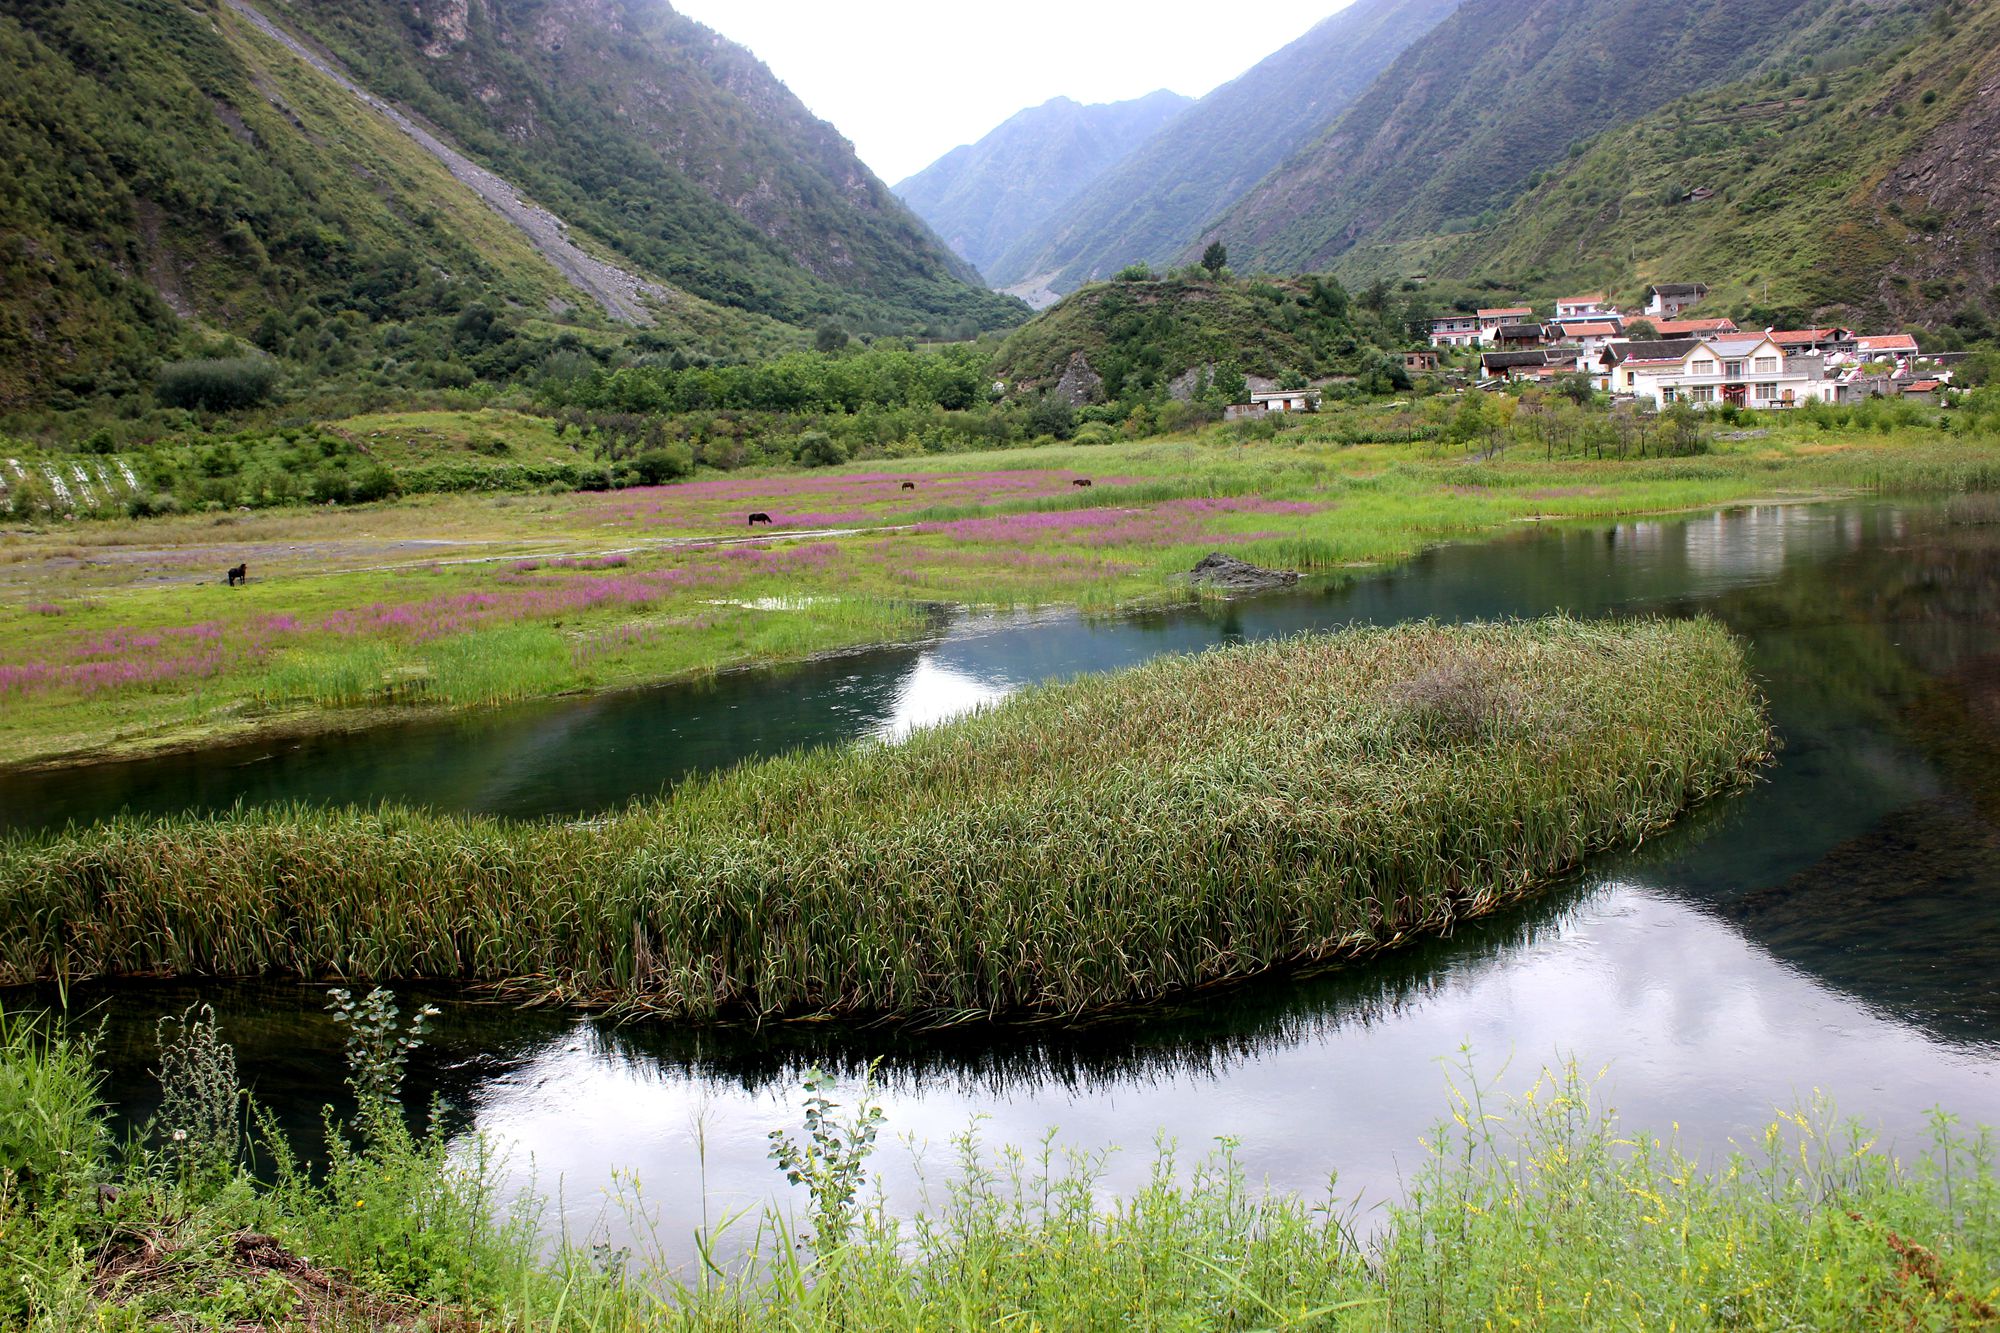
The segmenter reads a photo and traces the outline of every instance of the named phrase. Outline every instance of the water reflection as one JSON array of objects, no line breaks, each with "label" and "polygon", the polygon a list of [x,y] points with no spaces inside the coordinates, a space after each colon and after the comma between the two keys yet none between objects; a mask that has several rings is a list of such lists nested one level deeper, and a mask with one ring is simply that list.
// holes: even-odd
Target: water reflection
[{"label": "water reflection", "polygon": [[[1311,1191],[1338,1167],[1343,1191],[1383,1196],[1414,1163],[1417,1134],[1442,1108],[1440,1058],[1469,1043],[1489,1074],[1511,1059],[1510,1083],[1569,1051],[1608,1067],[1612,1100],[1639,1124],[1680,1126],[1689,1143],[1714,1152],[1818,1088],[1907,1145],[1940,1103],[1976,1120],[2000,1113],[2000,525],[1959,523],[1941,507],[1757,507],[1719,516],[1530,532],[1488,546],[1438,548],[1394,573],[1281,596],[1100,623],[1052,614],[958,623],[924,646],[666,692],[512,713],[418,738],[354,739],[322,761],[362,788],[435,756],[439,800],[481,808],[577,809],[610,803],[663,776],[813,739],[891,736],[1048,676],[1120,666],[1160,652],[1357,621],[1659,611],[1713,614],[1747,638],[1784,748],[1758,787],[1536,902],[1366,967],[1279,977],[1094,1027],[921,1034],[881,1029],[658,1030],[454,1002],[416,1077],[481,1128],[521,1145],[517,1168],[564,1190],[572,1228],[594,1225],[612,1166],[638,1169],[662,1208],[662,1234],[685,1236],[701,1214],[771,1197],[764,1133],[796,1122],[798,1077],[814,1063],[852,1078],[880,1055],[892,1128],[937,1147],[983,1112],[991,1140],[1032,1144],[1051,1125],[1078,1147],[1125,1144],[1110,1184],[1138,1184],[1148,1137],[1159,1128],[1197,1151],[1222,1132],[1239,1136],[1251,1171]],[[338,1042],[310,988],[208,988],[244,1049],[243,1064],[302,1130],[338,1080]],[[142,1112],[148,1014],[186,1001],[186,988],[114,988],[109,1008],[118,1093]],[[906,1156],[888,1153],[893,1199],[908,1204],[919,1188]]]}]

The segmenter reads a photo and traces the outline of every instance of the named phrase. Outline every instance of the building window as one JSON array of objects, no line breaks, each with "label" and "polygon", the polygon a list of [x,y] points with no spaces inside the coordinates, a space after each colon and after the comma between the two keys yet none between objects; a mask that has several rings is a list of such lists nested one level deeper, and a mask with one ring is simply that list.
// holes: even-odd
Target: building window
[{"label": "building window", "polygon": [[1739,360],[1733,360],[1725,363],[1725,378],[1741,378],[1743,374],[1743,362]]},{"label": "building window", "polygon": [[1713,402],[1715,398],[1715,386],[1703,385],[1689,386],[1687,392],[1689,401],[1697,404]]},{"label": "building window", "polygon": [[1778,397],[1778,386],[1774,383],[1760,383],[1755,386],[1755,398],[1759,401],[1775,401]]},{"label": "building window", "polygon": [[1755,358],[1754,368],[1757,373],[1764,374],[1774,373],[1779,369],[1777,357],[1764,356]]},{"label": "building window", "polygon": [[1715,368],[1715,362],[1703,359],[1692,362],[1690,366],[1690,373],[1700,375],[1714,374]]}]

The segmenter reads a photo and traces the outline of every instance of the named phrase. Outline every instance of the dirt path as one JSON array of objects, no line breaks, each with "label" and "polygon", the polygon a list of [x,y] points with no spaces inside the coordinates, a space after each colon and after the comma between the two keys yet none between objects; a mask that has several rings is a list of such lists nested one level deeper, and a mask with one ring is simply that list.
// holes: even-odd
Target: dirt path
[{"label": "dirt path", "polygon": [[472,161],[403,111],[358,85],[331,57],[308,46],[244,0],[226,0],[232,10],[367,106],[438,160],[455,177],[525,235],[535,247],[572,285],[599,302],[614,319],[647,326],[654,322],[642,298],[668,296],[664,288],[622,268],[589,255],[569,239],[567,224],[547,209],[526,201],[508,181]]}]

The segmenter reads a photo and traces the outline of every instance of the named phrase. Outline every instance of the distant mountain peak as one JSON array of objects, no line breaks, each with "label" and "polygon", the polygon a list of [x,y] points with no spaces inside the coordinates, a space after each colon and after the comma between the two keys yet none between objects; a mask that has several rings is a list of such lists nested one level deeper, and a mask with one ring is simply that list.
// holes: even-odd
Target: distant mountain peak
[{"label": "distant mountain peak", "polygon": [[982,271],[1024,232],[1087,186],[1192,104],[1192,100],[1162,88],[1135,100],[1087,105],[1063,95],[1018,112],[974,144],[959,146],[895,187],[895,192],[961,256]]}]

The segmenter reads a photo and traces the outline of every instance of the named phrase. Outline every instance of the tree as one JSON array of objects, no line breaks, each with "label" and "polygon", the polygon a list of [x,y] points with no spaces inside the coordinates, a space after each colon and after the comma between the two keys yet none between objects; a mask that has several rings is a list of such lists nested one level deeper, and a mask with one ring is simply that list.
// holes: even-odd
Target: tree
[{"label": "tree", "polygon": [[1659,336],[1656,326],[1648,319],[1639,319],[1631,322],[1625,328],[1626,337],[1633,341],[1651,341],[1658,340]]},{"label": "tree", "polygon": [[849,341],[849,334],[838,325],[830,322],[819,326],[815,335],[815,349],[824,354],[835,353],[845,348]]},{"label": "tree", "polygon": [[1202,253],[1201,266],[1212,276],[1219,275],[1227,264],[1227,249],[1219,239],[1211,242]]}]

